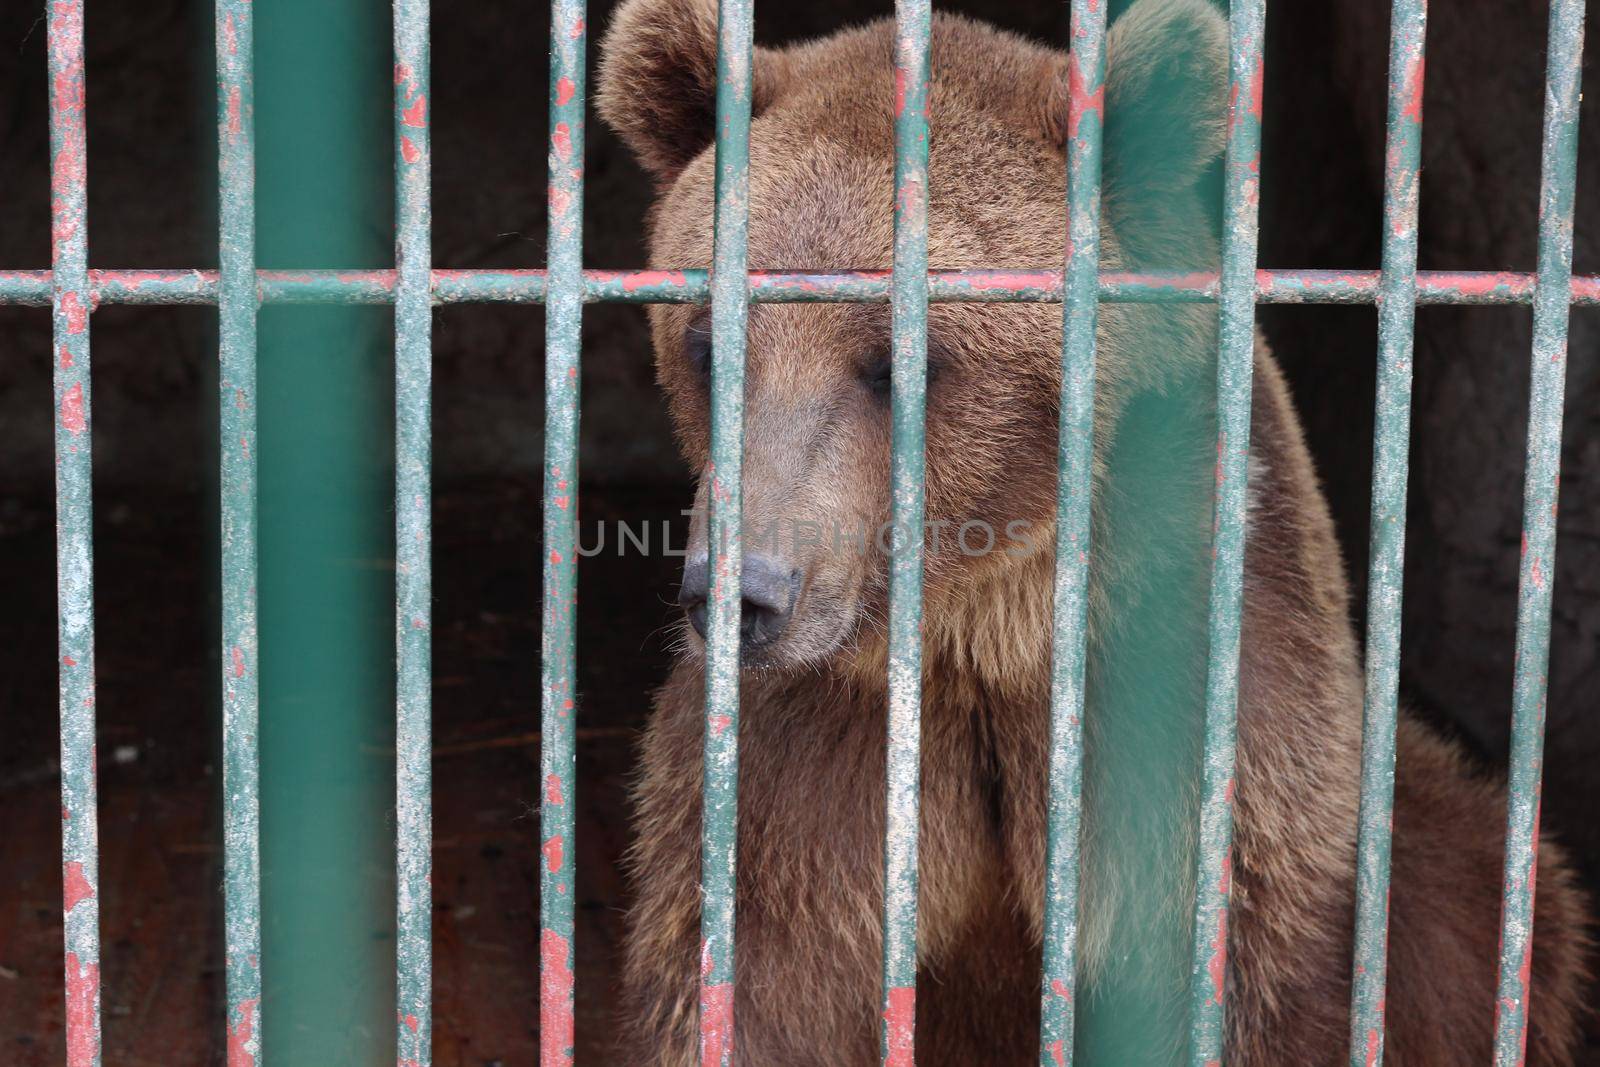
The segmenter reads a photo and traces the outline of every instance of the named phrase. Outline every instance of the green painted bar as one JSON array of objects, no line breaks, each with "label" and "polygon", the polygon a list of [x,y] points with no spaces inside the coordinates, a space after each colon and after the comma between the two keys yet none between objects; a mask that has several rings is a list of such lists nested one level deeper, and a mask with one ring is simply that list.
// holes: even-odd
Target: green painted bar
[{"label": "green painted bar", "polygon": [[891,421],[892,431],[891,487],[893,541],[889,575],[887,804],[885,821],[881,1054],[884,1067],[911,1067],[914,1061],[917,952],[918,847],[921,744],[922,652],[922,579],[924,543],[926,368],[928,294],[927,255],[931,4],[926,0],[896,0],[894,58],[896,83],[894,256],[891,289],[892,347]]},{"label": "green painted bar", "polygon": [[397,666],[396,711],[396,931],[397,1043],[399,1062],[409,1067],[429,1067],[432,1051],[431,834],[431,374],[431,152],[428,104],[430,89],[429,0],[395,0],[393,13],[396,228],[395,265],[395,631]]},{"label": "green painted bar", "polygon": [[1349,1057],[1352,1067],[1377,1067],[1383,1060],[1389,898],[1401,620],[1417,258],[1426,0],[1395,0],[1392,7],[1383,232],[1383,267],[1378,298],[1379,338],[1370,537],[1366,660]]},{"label": "green painted bar", "polygon": [[708,531],[711,588],[706,637],[706,682],[703,784],[700,1052],[702,1067],[731,1067],[734,1060],[734,959],[742,548],[742,469],[745,347],[748,312],[747,257],[750,123],[752,102],[753,0],[719,0],[716,114],[714,239],[710,291],[712,313],[710,503]]},{"label": "green painted bar", "polygon": [[1063,288],[1062,396],[1059,420],[1057,525],[1052,642],[1051,728],[1041,1012],[1040,1067],[1064,1067],[1072,1062],[1076,1019],[1076,985],[1085,669],[1090,544],[1096,342],[1099,296],[1102,107],[1090,105],[1104,98],[1106,6],[1097,0],[1071,0],[1069,81],[1082,89],[1069,94],[1067,122],[1067,233]]},{"label": "green painted bar", "polygon": [[[258,313],[257,414],[262,914],[262,1044],[275,1065],[396,1063],[395,799],[395,696],[394,325],[388,308],[267,306]],[[394,220],[392,3],[388,0],[254,0],[257,263],[272,270],[331,267],[393,268]]]},{"label": "green painted bar", "polygon": [[47,32],[52,203],[52,310],[58,624],[65,1010],[67,1067],[98,1067],[101,1062],[101,985],[96,764],[91,419],[89,320],[93,304],[87,276],[86,119],[82,0],[61,0],[50,7]]},{"label": "green painted bar", "polygon": [[229,1067],[252,1067],[262,1061],[260,824],[258,731],[260,666],[257,610],[256,349],[255,186],[252,4],[247,0],[220,0],[215,7],[219,181],[219,376],[222,744],[227,1058]]},{"label": "green painted bar", "polygon": [[[396,278],[392,270],[263,271],[256,272],[261,301],[267,304],[392,304]],[[144,271],[90,270],[90,287],[97,304],[152,305],[208,305],[217,303],[217,273],[190,269]],[[930,302],[1053,303],[1063,301],[1061,271],[971,270],[929,272]],[[749,274],[752,303],[888,302],[890,286],[888,271],[823,274],[755,271]],[[585,270],[583,301],[625,303],[706,303],[710,297],[709,272],[701,269],[675,270]],[[1257,270],[1256,303],[1366,305],[1378,302],[1380,271]],[[1417,273],[1418,306],[1523,306],[1532,304],[1535,275],[1528,272],[1422,271]],[[543,303],[547,284],[544,270],[434,270],[434,304]],[[1218,277],[1215,273],[1102,271],[1098,297],[1104,303],[1211,303],[1217,300]],[[49,307],[51,288],[50,270],[0,271],[0,304]],[[1600,306],[1600,276],[1584,275],[1572,277],[1571,304],[1581,307]]]},{"label": "green painted bar", "polygon": [[1201,1067],[1221,1062],[1225,1035],[1225,1002],[1239,654],[1253,360],[1263,74],[1265,0],[1235,0],[1230,13],[1230,107],[1225,169],[1222,259],[1219,296],[1219,348],[1217,370],[1217,450],[1213,562],[1209,602],[1204,758],[1190,988],[1190,1066]]},{"label": "green painted bar", "polygon": [[553,0],[551,7],[549,91],[548,204],[545,406],[545,476],[542,508],[545,547],[542,638],[541,763],[540,974],[540,1062],[543,1067],[566,1067],[572,1063],[575,1037],[574,1006],[575,800],[577,787],[575,766],[578,443],[581,328],[583,297],[582,248],[583,173],[586,91],[585,0]]},{"label": "green painted bar", "polygon": [[1584,0],[1552,0],[1550,16],[1539,205],[1538,280],[1534,295],[1530,406],[1526,452],[1523,529],[1519,589],[1495,1041],[1495,1065],[1509,1067],[1524,1063],[1528,1028],[1547,678],[1556,542],[1556,523],[1569,313],[1567,294],[1571,279],[1584,13]]}]

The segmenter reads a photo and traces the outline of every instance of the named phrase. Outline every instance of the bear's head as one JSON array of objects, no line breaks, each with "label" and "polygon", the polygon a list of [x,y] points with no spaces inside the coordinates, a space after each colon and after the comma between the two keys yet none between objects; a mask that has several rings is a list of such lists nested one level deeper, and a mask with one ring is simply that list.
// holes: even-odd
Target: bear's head
[{"label": "bear's head", "polygon": [[[882,304],[759,304],[750,309],[747,348],[744,471],[744,664],[769,670],[843,665],[882,679],[890,508],[889,312]],[[925,637],[928,654],[985,663],[1002,683],[1014,663],[1047,664],[1063,312],[1058,304],[942,304],[928,315]],[[749,265],[752,270],[824,272],[887,269],[893,260],[894,26],[885,20],[781,50],[755,49],[749,205]],[[929,267],[1058,270],[1064,258],[1067,55],[963,18],[939,16],[931,32]],[[1107,34],[1102,268],[1215,269],[1216,241],[1200,188],[1225,139],[1226,25],[1207,0],[1138,0]],[[653,267],[709,267],[712,250],[717,18],[714,0],[627,0],[604,39],[598,108],[658,183],[650,230]],[[1199,377],[1214,346],[1214,307],[1103,305],[1099,322],[1095,446],[1103,454],[1131,397]],[[709,308],[666,304],[650,309],[658,369],[683,452],[703,473],[709,449]],[[698,629],[705,619],[707,478],[701,477],[681,599]]]}]

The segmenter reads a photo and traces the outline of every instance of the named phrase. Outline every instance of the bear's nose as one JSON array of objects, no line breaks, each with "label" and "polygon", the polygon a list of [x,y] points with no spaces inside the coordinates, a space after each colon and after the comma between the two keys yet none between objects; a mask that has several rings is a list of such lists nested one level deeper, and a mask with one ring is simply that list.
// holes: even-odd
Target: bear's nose
[{"label": "bear's nose", "polygon": [[[749,553],[743,559],[741,586],[741,646],[748,651],[772,644],[783,632],[791,618],[799,576],[799,571],[785,562],[763,554]],[[709,563],[705,556],[686,562],[678,598],[696,631],[704,638],[708,629]]]}]

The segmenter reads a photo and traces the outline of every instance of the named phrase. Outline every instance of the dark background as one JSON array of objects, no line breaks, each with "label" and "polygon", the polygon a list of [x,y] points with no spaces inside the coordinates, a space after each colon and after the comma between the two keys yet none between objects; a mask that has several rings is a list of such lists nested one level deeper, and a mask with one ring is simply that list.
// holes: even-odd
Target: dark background
[{"label": "dark background", "polygon": [[[96,528],[107,1062],[208,1063],[221,1056],[220,860],[216,806],[215,313],[207,309],[105,307],[94,318]],[[440,1065],[531,1061],[536,1043],[536,765],[542,313],[535,307],[444,308],[435,314],[437,1046]],[[1402,665],[1403,698],[1495,768],[1507,752],[1531,319],[1526,308],[1418,310]],[[24,1066],[61,1059],[49,313],[0,306],[0,817],[0,1059]],[[210,6],[182,0],[87,5],[92,267],[215,267]],[[1269,19],[1260,263],[1272,267],[1378,267],[1388,6],[1380,0],[1274,4]],[[1441,5],[1429,26],[1420,267],[1533,270],[1546,14],[1533,0]],[[538,267],[544,258],[545,23],[537,5],[439,5],[433,27],[434,256],[438,268]],[[673,560],[605,555],[584,564],[580,620],[580,1046],[603,1037],[620,889],[614,866],[627,835],[622,804],[634,732],[668,660],[659,633],[672,617]],[[1543,827],[1573,848],[1591,886],[1600,886],[1600,531],[1600,351],[1595,311],[1576,309],[1572,319],[1551,656]],[[1376,319],[1371,308],[1261,308],[1260,323],[1288,373],[1335,517],[1362,619],[1364,598]],[[661,519],[688,501],[687,484],[652,377],[642,311],[602,304],[586,310],[582,436],[584,518]],[[0,1],[0,268],[48,267],[49,221],[44,30],[36,3]],[[587,160],[586,263],[600,268],[640,265],[648,181],[599,122],[591,124]],[[889,3],[759,4],[758,40],[776,43],[890,12]],[[1584,105],[1575,269],[1600,271],[1600,145],[1596,107]],[[1042,38],[1064,39],[1064,3],[973,0],[946,5]],[[595,2],[589,23],[603,30],[611,4]]]}]

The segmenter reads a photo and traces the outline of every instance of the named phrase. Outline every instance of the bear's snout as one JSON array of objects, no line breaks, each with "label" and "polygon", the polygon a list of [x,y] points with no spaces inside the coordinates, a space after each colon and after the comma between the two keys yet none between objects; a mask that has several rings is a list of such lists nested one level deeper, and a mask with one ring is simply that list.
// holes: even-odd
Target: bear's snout
[{"label": "bear's snout", "polygon": [[[746,650],[758,649],[772,644],[782,635],[792,616],[800,579],[800,571],[785,561],[761,553],[747,553],[743,560],[741,584],[741,647]],[[702,638],[706,636],[709,590],[709,562],[705,555],[686,561],[678,598],[692,625]]]}]

